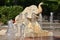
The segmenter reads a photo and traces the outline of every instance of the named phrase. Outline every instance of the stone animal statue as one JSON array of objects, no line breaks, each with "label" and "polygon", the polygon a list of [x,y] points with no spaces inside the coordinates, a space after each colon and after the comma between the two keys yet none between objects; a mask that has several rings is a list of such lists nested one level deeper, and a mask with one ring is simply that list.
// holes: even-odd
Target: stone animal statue
[{"label": "stone animal statue", "polygon": [[[42,30],[42,29],[37,21],[38,16],[36,16],[42,12],[42,7],[40,6],[44,3],[41,2],[38,6],[38,7],[34,5],[29,6],[24,9],[20,14],[16,16],[14,25],[16,25],[18,30],[17,31],[16,36],[22,36],[23,35],[25,37],[32,37],[33,34],[35,36],[33,37],[46,36],[52,36],[53,33],[51,32],[46,31],[48,30]],[[23,30],[24,34],[23,34],[21,30]]]}]

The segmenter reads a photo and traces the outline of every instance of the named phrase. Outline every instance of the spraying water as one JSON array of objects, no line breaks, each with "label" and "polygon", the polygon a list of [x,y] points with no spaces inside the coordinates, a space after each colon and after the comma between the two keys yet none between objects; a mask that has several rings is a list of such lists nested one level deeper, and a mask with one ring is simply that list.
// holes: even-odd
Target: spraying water
[{"label": "spraying water", "polygon": [[[40,23],[39,23],[42,29],[42,14],[40,12],[39,17]],[[42,34],[41,36],[41,40],[42,40]],[[39,38],[38,40],[40,40]]]},{"label": "spraying water", "polygon": [[42,14],[40,13],[39,15],[40,25],[42,28]]},{"label": "spraying water", "polygon": [[9,22],[8,20],[8,27],[7,36],[8,38],[6,39],[11,40],[16,40],[15,37],[15,33],[14,29],[13,22],[11,19]]},{"label": "spraying water", "polygon": [[[53,13],[51,11],[50,16],[50,28],[52,32],[54,31],[53,22]],[[52,36],[50,40],[54,40],[54,38]]]},{"label": "spraying water", "polygon": [[52,26],[53,22],[53,13],[51,11],[50,16],[50,28],[53,28],[53,24]]},{"label": "spraying water", "polygon": [[26,25],[22,24],[20,26],[20,40],[24,40],[24,32],[25,26]]}]

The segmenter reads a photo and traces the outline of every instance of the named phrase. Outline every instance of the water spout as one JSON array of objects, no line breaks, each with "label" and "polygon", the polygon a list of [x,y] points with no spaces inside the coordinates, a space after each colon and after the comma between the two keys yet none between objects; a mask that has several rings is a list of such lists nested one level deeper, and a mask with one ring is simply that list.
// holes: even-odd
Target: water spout
[{"label": "water spout", "polygon": [[15,40],[15,32],[13,26],[14,28],[13,23],[13,21],[11,20],[9,21],[8,22],[8,26],[7,35],[7,39],[10,40]]},{"label": "water spout", "polygon": [[[55,33],[54,32],[53,21],[53,12],[51,12],[50,15],[50,26],[51,32]],[[54,40],[54,38],[52,36],[50,40]]]},{"label": "water spout", "polygon": [[[41,29],[42,27],[42,14],[40,12],[39,17],[39,19],[38,19],[40,26]],[[42,36],[41,34],[41,39],[39,39],[37,40],[42,40]]]},{"label": "water spout", "polygon": [[24,33],[25,25],[22,23],[20,26],[20,40],[24,40]]}]

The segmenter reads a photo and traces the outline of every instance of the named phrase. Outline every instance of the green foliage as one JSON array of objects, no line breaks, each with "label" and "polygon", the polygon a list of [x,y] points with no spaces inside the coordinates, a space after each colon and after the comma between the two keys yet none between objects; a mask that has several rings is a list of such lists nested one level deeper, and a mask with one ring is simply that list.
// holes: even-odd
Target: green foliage
[{"label": "green foliage", "polygon": [[52,12],[53,10],[53,12],[57,10],[59,5],[60,5],[60,0],[29,0],[31,1],[27,0],[5,0],[5,5],[9,6],[12,5],[20,5],[24,7],[25,8],[27,6],[34,5],[32,4],[37,5],[42,1],[43,3],[44,1],[44,6],[46,4],[47,5],[48,3],[48,7],[49,7]]},{"label": "green foliage", "polygon": [[[3,0],[0,0],[0,3],[2,4],[0,5],[0,19],[2,22],[6,23],[6,22],[11,19],[14,19],[16,15],[18,15],[23,9],[24,8],[31,5],[38,5],[40,2],[44,2],[43,8],[45,9],[43,10],[45,15],[47,13],[48,16],[48,13],[50,13],[52,11],[52,12],[59,11],[60,12],[59,10],[60,10],[60,0],[4,0],[4,1]],[[1,5],[5,5],[5,6],[1,6]],[[14,5],[17,5],[17,6],[14,6]],[[21,6],[18,6],[18,5],[21,5]],[[21,7],[21,6],[23,6]],[[22,8],[23,7],[23,8]]]},{"label": "green foliage", "polygon": [[17,15],[24,9],[20,6],[0,6],[0,17],[1,15],[0,20],[4,23],[6,23],[8,20],[13,19],[17,16],[15,15]]}]

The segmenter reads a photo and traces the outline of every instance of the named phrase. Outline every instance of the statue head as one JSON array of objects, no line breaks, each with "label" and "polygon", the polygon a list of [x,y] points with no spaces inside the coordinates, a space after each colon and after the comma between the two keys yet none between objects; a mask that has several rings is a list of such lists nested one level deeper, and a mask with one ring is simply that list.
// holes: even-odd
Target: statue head
[{"label": "statue head", "polygon": [[26,16],[29,20],[36,17],[37,12],[38,14],[37,6],[33,5],[32,5],[28,7],[28,9],[25,14],[26,14]]}]

